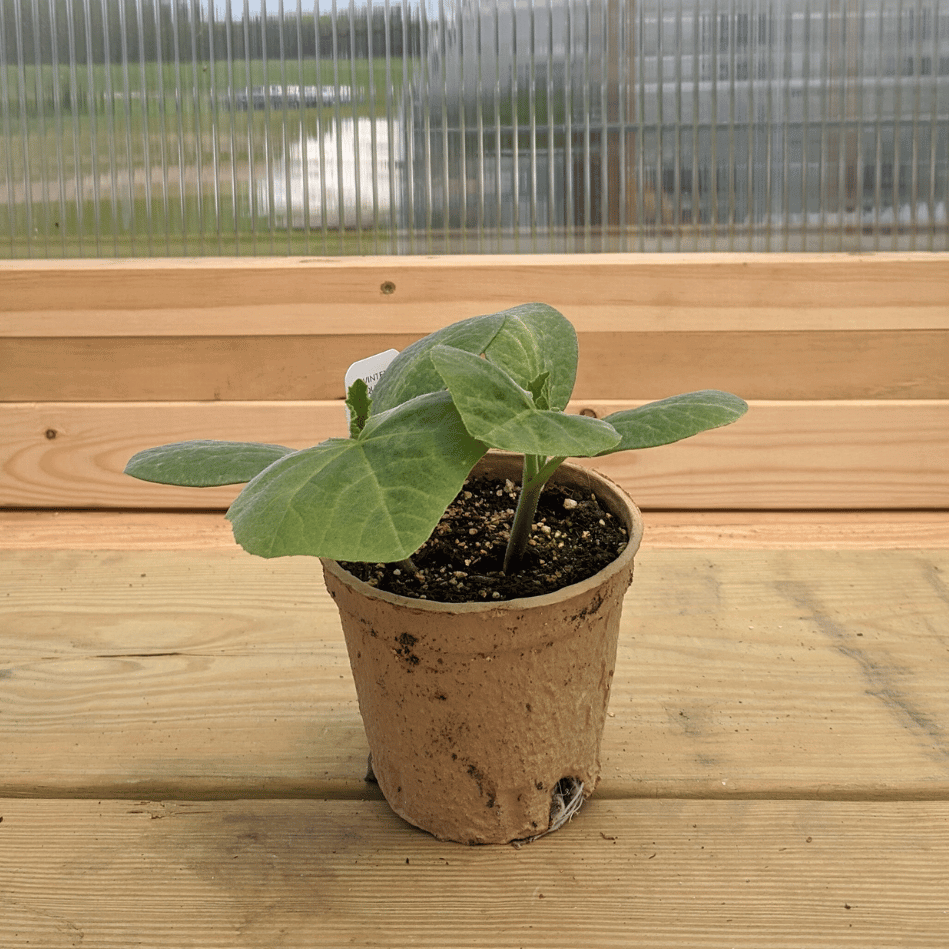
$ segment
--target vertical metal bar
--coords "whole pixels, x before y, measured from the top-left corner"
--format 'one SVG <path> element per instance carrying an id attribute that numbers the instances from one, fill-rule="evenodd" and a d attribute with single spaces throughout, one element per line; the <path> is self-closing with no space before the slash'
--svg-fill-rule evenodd
<path id="1" fill-rule="evenodd" d="M 700 91 L 703 80 L 703 64 L 701 58 L 703 54 L 701 39 L 703 17 L 696 6 L 692 20 L 692 73 L 691 122 L 691 214 L 690 221 L 694 236 L 694 250 L 700 250 L 700 236 L 705 232 L 702 224 L 704 195 L 701 186 L 699 158 L 701 113 L 700 108 Z"/>
<path id="2" fill-rule="evenodd" d="M 434 195 L 432 142 L 434 133 L 434 128 L 431 117 L 432 111 L 430 101 L 423 104 L 421 124 L 422 128 L 422 147 L 423 151 L 421 168 L 422 178 L 424 229 L 424 237 L 426 252 L 433 253 Z M 421 88 L 431 97 L 433 91 L 432 65 L 430 55 L 430 27 L 426 3 L 419 6 L 419 43 L 420 78 Z"/>
<path id="3" fill-rule="evenodd" d="M 86 76 L 87 80 L 90 122 L 90 150 L 96 256 L 102 256 L 101 203 L 98 156 L 98 124 L 96 114 L 99 94 L 96 86 L 92 45 L 91 0 L 84 0 L 84 16 L 86 55 Z"/>
<path id="4" fill-rule="evenodd" d="M 602 54 L 595 59 L 590 58 L 595 65 L 590 72 L 599 75 L 599 106 L 598 110 L 600 121 L 599 137 L 600 167 L 600 223 L 599 248 L 602 252 L 610 250 L 612 209 L 611 202 L 614 198 L 610 184 L 611 163 L 613 159 L 611 146 L 613 134 L 609 84 L 610 80 L 609 60 L 615 53 L 615 21 L 611 14 L 611 4 L 600 4 L 601 13 L 599 27 L 597 34 L 600 38 Z"/>
<path id="5" fill-rule="evenodd" d="M 736 103 L 736 56 L 735 37 L 737 22 L 735 0 L 728 0 L 727 22 L 728 26 L 728 145 L 727 179 L 728 210 L 727 221 L 727 250 L 735 251 L 735 238 L 737 202 L 735 174 L 736 166 L 736 143 L 735 139 L 736 119 L 735 107 Z"/>
<path id="6" fill-rule="evenodd" d="M 40 4 L 34 0 L 31 5 L 32 17 L 33 48 L 32 53 L 36 112 L 38 165 L 42 213 L 39 228 L 41 232 L 45 257 L 50 257 L 50 248 L 49 239 L 52 222 L 50 210 L 49 163 L 48 131 L 46 122 L 45 93 L 43 78 L 43 56 L 41 50 Z"/>
<path id="7" fill-rule="evenodd" d="M 781 217 L 782 237 L 781 250 L 786 252 L 790 251 L 791 227 L 790 183 L 791 175 L 790 153 L 791 147 L 791 106 L 792 98 L 791 94 L 792 78 L 794 74 L 793 63 L 793 22 L 791 10 L 784 7 L 781 19 L 782 53 L 781 60 L 781 82 L 782 122 L 781 131 L 782 153 L 782 168 Z"/>
<path id="8" fill-rule="evenodd" d="M 719 99 L 718 95 L 719 83 L 719 67 L 721 39 L 721 27 L 718 0 L 712 0 L 710 17 L 711 75 L 710 103 L 709 172 L 711 199 L 711 221 L 709 249 L 714 251 L 717 246 L 721 222 L 720 214 L 718 152 Z"/>
<path id="9" fill-rule="evenodd" d="M 774 84 L 776 76 L 774 65 L 774 43 L 775 39 L 774 20 L 774 8 L 771 0 L 766 0 L 763 13 L 765 26 L 764 47 L 762 60 L 765 64 L 766 88 L 766 118 L 765 127 L 762 133 L 765 141 L 765 168 L 764 251 L 771 252 L 772 246 L 774 221 L 772 192 L 774 187 L 773 149 L 774 121 Z M 758 41 L 760 45 L 762 38 L 759 31 Z"/>
<path id="10" fill-rule="evenodd" d="M 194 143 L 194 168 L 193 172 L 195 194 L 194 199 L 186 202 L 186 207 L 193 208 L 193 215 L 198 244 L 198 254 L 204 254 L 206 246 L 204 195 L 204 164 L 203 160 L 204 134 L 201 118 L 202 114 L 200 80 L 203 73 L 198 63 L 196 23 L 198 17 L 197 0 L 191 0 L 187 8 L 188 32 L 191 48 L 190 60 L 192 75 L 190 86 L 192 114 L 192 136 Z M 184 96 L 180 107 L 184 112 Z"/>
<path id="11" fill-rule="evenodd" d="M 2 164 L 6 175 L 5 191 L 7 198 L 5 203 L 8 229 L 9 253 L 10 257 L 18 256 L 16 248 L 16 193 L 17 189 L 13 161 L 13 137 L 12 124 L 10 119 L 12 98 L 12 91 L 8 82 L 8 65 L 6 57 L 6 44 L 0 41 L 0 94 L 3 106 L 1 111 L 3 139 L 0 145 L 4 159 Z M 6 21 L 6 10 L 4 4 L 0 4 L 0 35 L 6 36 L 10 28 Z"/>
<path id="12" fill-rule="evenodd" d="M 244 0 L 243 5 L 242 30 L 242 43 L 244 63 L 245 87 L 248 98 L 248 112 L 246 126 L 246 135 L 248 170 L 248 210 L 250 221 L 252 255 L 258 254 L 258 223 L 260 204 L 258 197 L 256 163 L 256 144 L 254 138 L 254 119 L 253 112 L 256 108 L 254 92 L 253 76 L 251 66 L 251 22 L 249 0 Z"/>
<path id="13" fill-rule="evenodd" d="M 510 89 L 509 96 L 512 119 L 512 133 L 512 216 L 513 248 L 515 252 L 520 250 L 520 125 L 519 104 L 520 96 L 517 54 L 519 43 L 517 11 L 517 0 L 510 1 L 511 26 L 511 42 Z M 498 48 L 500 58 L 500 44 Z"/>
<path id="14" fill-rule="evenodd" d="M 155 40 L 156 60 L 154 66 L 156 80 L 154 94 L 158 104 L 158 130 L 161 183 L 162 217 L 164 233 L 165 253 L 171 255 L 170 233 L 171 221 L 170 204 L 167 129 L 165 88 L 166 66 L 163 55 L 164 40 L 161 25 L 161 9 L 156 3 L 153 8 L 155 31 Z M 143 71 L 147 68 L 143 65 Z"/>
<path id="15" fill-rule="evenodd" d="M 287 254 L 291 254 L 293 249 L 292 235 L 293 231 L 294 198 L 293 189 L 293 169 L 291 165 L 291 153 L 289 135 L 289 115 L 286 46 L 284 29 L 286 20 L 284 0 L 278 0 L 277 22 L 280 88 L 280 168 L 283 178 L 284 222 Z M 301 177 L 305 177 L 305 168 L 301 163 Z"/>
<path id="16" fill-rule="evenodd" d="M 646 165 L 647 143 L 645 129 L 648 74 L 647 65 L 646 25 L 645 12 L 641 3 L 637 5 L 636 31 L 636 44 L 637 82 L 638 90 L 636 103 L 637 117 L 637 133 L 635 169 L 636 173 L 636 201 L 639 248 L 641 252 L 647 250 L 646 237 L 652 231 L 647 227 L 646 214 Z"/>
<path id="17" fill-rule="evenodd" d="M 528 13 L 528 116 L 529 166 L 529 221 L 530 247 L 532 252 L 537 252 L 537 209 L 538 191 L 537 168 L 537 128 L 536 105 L 536 28 L 534 0 L 529 0 Z"/>
<path id="18" fill-rule="evenodd" d="M 135 184 L 138 162 L 133 148 L 132 129 L 132 91 L 130 77 L 128 46 L 128 26 L 126 20 L 125 0 L 118 4 L 118 14 L 120 38 L 120 57 L 122 84 L 124 131 L 126 188 L 125 195 L 128 202 L 128 213 L 124 216 L 127 222 L 129 240 L 128 251 L 129 256 L 135 256 L 138 227 L 138 216 L 136 212 L 136 189 Z"/>
<path id="19" fill-rule="evenodd" d="M 911 171 L 910 192 L 911 250 L 916 250 L 919 233 L 919 141 L 922 79 L 921 72 L 923 21 L 923 8 L 921 0 L 916 0 L 912 56 L 913 96 L 911 123 Z"/>
<path id="20" fill-rule="evenodd" d="M 50 28 L 50 42 L 53 104 L 58 196 L 58 219 L 56 226 L 59 232 L 61 257 L 68 256 L 67 235 L 68 231 L 64 149 L 63 96 L 60 71 L 62 52 L 59 47 L 57 8 L 54 0 L 49 0 L 48 9 Z M 0 70 L 5 68 L 0 59 Z"/>
<path id="21" fill-rule="evenodd" d="M 208 7 L 208 41 L 206 70 L 209 78 L 208 97 L 208 112 L 210 123 L 212 166 L 210 170 L 210 182 L 212 190 L 213 216 L 216 250 L 219 256 L 224 254 L 223 229 L 223 207 L 221 181 L 222 155 L 220 138 L 221 130 L 221 106 L 217 70 L 218 47 L 217 38 L 218 29 L 215 0 L 211 0 Z"/>
<path id="22" fill-rule="evenodd" d="M 318 0 L 314 0 L 315 62 L 316 82 L 318 86 L 318 105 L 316 121 L 317 162 L 318 168 L 320 224 L 322 253 L 328 253 L 328 213 L 326 183 L 326 132 L 324 119 L 325 101 L 323 93 L 327 85 L 324 80 L 324 63 L 322 53 L 322 33 L 320 9 Z"/>
<path id="23" fill-rule="evenodd" d="M 904 51 L 903 46 L 904 31 L 903 26 L 903 17 L 904 9 L 901 0 L 897 0 L 895 12 L 895 36 L 896 66 L 893 81 L 894 88 L 893 101 L 893 156 L 890 195 L 892 206 L 893 222 L 891 232 L 891 249 L 896 250 L 899 245 L 900 219 L 900 203 L 899 184 L 901 176 L 902 154 L 902 78 Z"/>
<path id="24" fill-rule="evenodd" d="M 683 192 L 681 179 L 683 167 L 682 138 L 684 130 L 683 97 L 683 88 L 684 74 L 682 66 L 685 53 L 684 44 L 682 11 L 682 0 L 676 0 L 673 16 L 674 26 L 674 47 L 675 119 L 673 146 L 673 214 L 674 248 L 677 252 L 682 250 Z"/>
<path id="25" fill-rule="evenodd" d="M 20 0 L 14 0 L 13 7 L 17 57 L 17 80 L 19 123 L 20 155 L 22 162 L 22 182 L 25 214 L 24 241 L 26 256 L 33 257 L 33 245 L 34 219 L 32 166 L 27 105 L 27 83 Z"/>
<path id="26" fill-rule="evenodd" d="M 572 63 L 574 59 L 575 37 L 573 8 L 575 0 L 566 0 L 566 7 L 564 47 L 565 51 L 563 80 L 565 157 L 564 162 L 565 191 L 564 222 L 564 251 L 573 246 L 577 226 L 575 180 L 575 166 L 573 120 L 574 96 Z"/>
<path id="27" fill-rule="evenodd" d="M 556 247 L 558 224 L 556 204 L 557 123 L 556 119 L 557 105 L 560 89 L 559 75 L 560 67 L 556 60 L 557 45 L 554 30 L 554 15 L 553 0 L 548 0 L 546 7 L 547 45 L 546 93 L 547 101 L 546 128 L 547 144 L 547 201 L 548 209 L 546 230 L 547 234 L 545 246 L 548 251 L 554 251 Z"/>
<path id="28" fill-rule="evenodd" d="M 390 0 L 384 0 L 384 32 L 385 50 L 384 54 L 385 72 L 387 155 L 388 181 L 387 180 L 389 206 L 388 223 L 388 245 L 390 253 L 396 253 L 398 248 L 397 220 L 398 198 L 396 188 L 397 181 L 395 107 L 393 65 L 394 61 L 392 35 L 392 26 L 393 14 Z M 405 41 L 405 32 L 403 24 L 403 44 Z"/>
<path id="29" fill-rule="evenodd" d="M 884 95 L 884 54 L 885 8 L 886 0 L 880 0 L 875 12 L 877 24 L 877 72 L 875 85 L 876 103 L 874 128 L 875 138 L 874 172 L 873 231 L 873 250 L 880 251 L 881 227 L 883 146 L 883 127 L 882 122 Z"/>
<path id="30" fill-rule="evenodd" d="M 484 108 L 486 93 L 484 79 L 484 61 L 483 26 L 485 22 L 485 15 L 480 7 L 475 7 L 474 15 L 475 66 L 476 70 L 475 87 L 475 124 L 477 137 L 476 154 L 477 204 L 476 215 L 477 251 L 482 254 L 485 250 L 486 208 L 486 187 L 485 164 L 486 160 L 485 137 Z"/>
<path id="31" fill-rule="evenodd" d="M 379 254 L 380 207 L 378 182 L 379 173 L 376 101 L 375 102 L 376 88 L 374 62 L 375 52 L 373 42 L 373 5 L 367 2 L 366 7 L 367 37 L 367 68 L 370 153 L 369 158 L 369 175 L 371 191 L 372 212 L 371 223 L 373 254 Z"/>
<path id="32" fill-rule="evenodd" d="M 350 41 L 349 48 L 349 71 L 352 95 L 351 104 L 352 137 L 353 143 L 353 167 L 354 177 L 353 198 L 357 253 L 363 254 L 364 229 L 362 219 L 362 158 L 360 144 L 360 125 L 358 115 L 358 105 L 360 90 L 357 81 L 357 41 L 355 0 L 348 0 L 348 24 Z M 347 155 L 344 146 L 341 126 L 338 140 L 339 176 L 342 181 L 347 163 Z"/>
<path id="33" fill-rule="evenodd" d="M 583 207 L 582 246 L 584 251 L 590 252 L 593 196 L 592 180 L 593 174 L 593 157 L 591 145 L 590 111 L 592 106 L 590 99 L 590 66 L 592 57 L 590 47 L 592 27 L 590 20 L 590 4 L 583 4 L 583 57 L 581 94 L 583 119 Z"/>
<path id="34" fill-rule="evenodd" d="M 456 173 L 459 190 L 459 228 L 462 252 L 468 252 L 468 213 L 467 130 L 466 99 L 468 92 L 465 80 L 465 62 L 467 53 L 465 39 L 465 27 L 461 3 L 454 3 L 454 19 L 451 28 L 454 33 L 456 46 L 455 53 L 457 64 L 457 99 L 447 111 L 448 115 L 457 114 L 457 157 L 458 165 Z M 445 78 L 445 88 L 447 93 L 449 86 L 446 49 Z M 444 27 L 447 38 L 448 24 L 447 19 L 451 6 L 445 12 L 446 21 Z M 446 100 L 451 98 L 446 93 Z"/>
<path id="35" fill-rule="evenodd" d="M 745 190 L 746 212 L 745 226 L 746 230 L 746 249 L 750 251 L 755 250 L 757 245 L 757 228 L 755 198 L 756 172 L 755 153 L 754 147 L 757 133 L 756 90 L 758 55 L 758 33 L 760 26 L 760 10 L 757 0 L 751 0 L 750 8 L 747 12 L 747 27 L 745 32 L 744 73 L 747 84 L 747 118 L 745 126 L 746 144 L 746 186 Z"/>
<path id="36" fill-rule="evenodd" d="M 176 145 L 178 168 L 178 199 L 181 233 L 181 253 L 187 256 L 189 235 L 187 207 L 187 188 L 185 174 L 186 161 L 185 150 L 185 137 L 183 107 L 184 94 L 181 70 L 179 9 L 176 3 L 171 5 L 172 47 L 173 57 L 174 103 L 176 118 L 177 136 Z"/>
<path id="37" fill-rule="evenodd" d="M 808 196 L 810 180 L 809 172 L 810 152 L 809 144 L 810 130 L 809 126 L 811 86 L 810 80 L 812 35 L 811 26 L 811 8 L 809 0 L 805 0 L 802 26 L 803 30 L 802 93 L 802 116 L 801 120 L 802 162 L 801 180 L 802 184 L 801 207 L 801 250 L 809 249 L 807 243 L 809 235 L 808 222 L 809 201 Z"/>
<path id="38" fill-rule="evenodd" d="M 271 86 L 268 40 L 268 25 L 269 17 L 267 7 L 267 0 L 260 0 L 259 33 L 261 60 L 261 77 L 263 93 L 263 156 L 267 211 L 268 249 L 269 254 L 275 253 L 276 230 L 275 225 L 275 188 L 274 159 L 271 139 L 272 117 Z"/>
<path id="39" fill-rule="evenodd" d="M 239 101 L 234 66 L 234 28 L 232 0 L 225 0 L 225 33 L 226 77 L 228 102 L 229 148 L 229 162 L 231 197 L 231 212 L 233 231 L 233 253 L 239 256 L 241 252 L 241 236 L 239 193 L 237 171 L 237 157 L 238 145 L 236 123 L 236 112 Z M 249 96 L 250 90 L 245 84 L 245 95 Z"/>
<path id="40" fill-rule="evenodd" d="M 936 250 L 937 217 L 939 212 L 939 206 L 937 190 L 937 159 L 940 134 L 938 120 L 939 86 L 941 70 L 939 41 L 942 27 L 943 14 L 941 14 L 938 0 L 934 0 L 931 16 L 932 45 L 929 52 L 931 57 L 930 122 L 930 140 L 928 176 L 929 212 L 929 224 L 926 249 L 930 251 Z M 949 40 L 949 22 L 946 23 L 946 39 Z M 945 206 L 947 196 L 943 195 L 943 206 Z M 949 13 L 945 17 L 949 21 Z"/>
<path id="41" fill-rule="evenodd" d="M 120 223 L 118 205 L 118 182 L 116 144 L 115 101 L 112 72 L 112 62 L 107 0 L 101 0 L 103 57 L 102 72 L 104 79 L 104 87 L 102 91 L 105 115 L 108 162 L 109 162 L 109 198 L 112 215 L 111 225 L 114 256 L 119 256 L 119 229 Z"/>
<path id="42" fill-rule="evenodd" d="M 408 0 L 400 0 L 402 39 L 402 106 L 400 110 L 403 140 L 401 157 L 403 161 L 403 199 L 405 203 L 405 211 L 403 218 L 407 234 L 407 247 L 409 253 L 415 253 L 416 243 L 415 190 L 415 140 L 414 135 L 416 124 L 412 111 L 411 82 L 415 60 L 412 53 L 415 48 L 415 31 L 412 25 L 417 16 L 409 10 Z"/>
<path id="43" fill-rule="evenodd" d="M 310 137 L 307 133 L 306 124 L 306 109 L 310 107 L 307 95 L 307 76 L 304 66 L 303 49 L 304 45 L 302 0 L 296 0 L 297 82 L 299 86 L 298 114 L 301 173 L 302 228 L 303 232 L 305 253 L 310 254 L 311 228 L 310 205 L 310 181 L 309 150 Z M 317 78 L 316 83 L 318 89 L 319 83 Z"/>
<path id="44" fill-rule="evenodd" d="M 656 88 L 656 165 L 652 188 L 655 212 L 656 251 L 664 250 L 664 223 L 663 219 L 665 142 L 667 137 L 666 126 L 664 66 L 665 66 L 664 17 L 665 12 L 662 0 L 656 0 L 655 15 L 655 35 L 653 39 L 656 51 L 656 74 L 655 78 Z"/>

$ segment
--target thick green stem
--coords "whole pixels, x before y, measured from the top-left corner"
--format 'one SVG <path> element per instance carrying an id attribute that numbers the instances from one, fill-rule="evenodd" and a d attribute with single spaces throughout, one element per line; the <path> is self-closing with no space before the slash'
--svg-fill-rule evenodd
<path id="1" fill-rule="evenodd" d="M 504 560 L 503 569 L 504 573 L 511 573 L 518 569 L 529 542 L 532 525 L 542 490 L 547 481 L 565 459 L 563 458 L 546 459 L 542 456 L 525 455 L 522 484 Z"/>

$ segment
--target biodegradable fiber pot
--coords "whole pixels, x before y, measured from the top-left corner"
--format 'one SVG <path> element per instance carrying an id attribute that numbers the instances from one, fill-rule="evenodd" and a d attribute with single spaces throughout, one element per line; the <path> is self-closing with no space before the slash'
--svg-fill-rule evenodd
<path id="1" fill-rule="evenodd" d="M 632 580 L 633 560 L 642 536 L 642 522 L 638 509 L 620 488 L 596 472 L 567 463 L 556 473 L 552 482 L 575 484 L 592 493 L 626 526 L 630 543 L 614 562 L 589 579 L 550 594 L 497 603 L 448 604 L 409 598 L 374 589 L 329 560 L 322 561 L 326 584 L 339 609 L 376 778 L 391 808 L 406 820 L 440 838 L 466 843 L 505 843 L 542 834 L 550 826 L 553 797 L 562 779 L 582 781 L 584 797 L 593 792 L 600 775 L 599 751 L 614 669 L 623 598 Z M 488 454 L 472 475 L 520 480 L 520 458 Z"/>

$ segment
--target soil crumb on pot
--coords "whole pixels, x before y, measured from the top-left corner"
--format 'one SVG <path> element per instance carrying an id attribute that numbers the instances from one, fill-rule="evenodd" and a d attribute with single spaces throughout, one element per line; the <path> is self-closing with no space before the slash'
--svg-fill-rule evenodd
<path id="1" fill-rule="evenodd" d="M 501 601 L 550 593 L 593 576 L 618 556 L 628 543 L 627 533 L 616 517 L 601 507 L 594 495 L 577 488 L 548 484 L 541 495 L 529 545 L 520 571 L 505 576 L 501 568 L 517 501 L 518 486 L 508 480 L 469 479 L 430 537 L 412 559 L 419 573 L 415 574 L 398 564 L 374 564 L 341 562 L 341 566 L 360 579 L 380 589 L 400 595 L 442 602 Z"/>

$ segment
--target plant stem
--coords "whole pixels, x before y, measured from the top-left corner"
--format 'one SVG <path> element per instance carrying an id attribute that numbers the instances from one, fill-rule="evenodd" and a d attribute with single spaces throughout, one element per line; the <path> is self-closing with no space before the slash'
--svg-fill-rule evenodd
<path id="1" fill-rule="evenodd" d="M 505 574 L 516 571 L 519 567 L 529 541 L 531 529 L 541 493 L 547 481 L 565 459 L 561 458 L 548 459 L 543 456 L 525 454 L 521 489 L 502 568 Z"/>

